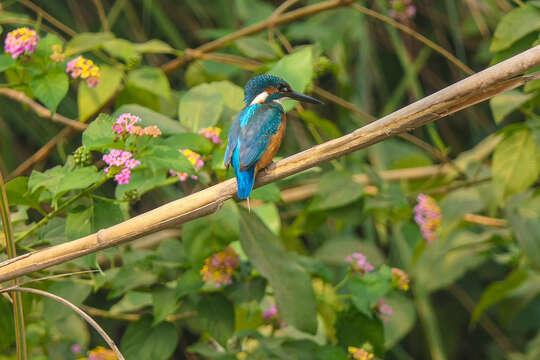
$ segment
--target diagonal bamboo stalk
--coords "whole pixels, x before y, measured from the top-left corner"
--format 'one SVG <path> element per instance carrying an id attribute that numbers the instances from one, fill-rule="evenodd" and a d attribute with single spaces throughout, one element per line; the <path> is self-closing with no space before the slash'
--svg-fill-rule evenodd
<path id="1" fill-rule="evenodd" d="M 462 80 L 410 105 L 339 138 L 321 144 L 287 158 L 261 172 L 256 181 L 257 187 L 283 178 L 381 141 L 399 133 L 410 130 L 441 118 L 490 98 L 500 93 L 522 85 L 529 81 L 540 77 L 538 74 L 523 76 L 517 76 L 540 64 L 540 44 L 507 60 Z M 9 280 L 107 248 L 128 242 L 142 236 L 179 223 L 183 223 L 212 213 L 218 210 L 223 202 L 233 197 L 236 192 L 236 179 L 231 179 L 193 194 L 169 203 L 116 225 L 79 239 L 29 253 L 0 263 L 0 283 Z"/>

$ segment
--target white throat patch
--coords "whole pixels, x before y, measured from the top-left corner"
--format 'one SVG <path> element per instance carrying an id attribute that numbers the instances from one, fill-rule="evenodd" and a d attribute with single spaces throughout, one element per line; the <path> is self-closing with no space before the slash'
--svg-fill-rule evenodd
<path id="1" fill-rule="evenodd" d="M 270 94 L 265 91 L 262 92 L 256 96 L 250 104 L 251 105 L 257 104 L 261 104 L 265 102 L 266 99 L 269 95 Z"/>

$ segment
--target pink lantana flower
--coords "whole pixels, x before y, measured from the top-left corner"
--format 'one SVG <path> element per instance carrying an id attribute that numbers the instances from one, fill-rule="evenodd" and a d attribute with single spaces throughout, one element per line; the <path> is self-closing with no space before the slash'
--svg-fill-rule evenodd
<path id="1" fill-rule="evenodd" d="M 22 27 L 9 32 L 5 40 L 5 51 L 10 54 L 13 59 L 17 58 L 20 55 L 25 52 L 29 53 L 33 53 L 37 44 L 39 37 L 35 30 L 26 27 Z"/>

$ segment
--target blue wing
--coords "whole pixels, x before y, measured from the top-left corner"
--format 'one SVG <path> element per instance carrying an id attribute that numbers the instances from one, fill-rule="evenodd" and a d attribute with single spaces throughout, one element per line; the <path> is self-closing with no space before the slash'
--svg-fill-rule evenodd
<path id="1" fill-rule="evenodd" d="M 231 162 L 232 155 L 237 145 L 237 142 L 240 131 L 240 124 L 241 120 L 244 116 L 249 107 L 246 107 L 238 114 L 236 116 L 233 120 L 229 132 L 227 145 L 224 157 L 224 165 L 228 168 Z"/>
<path id="2" fill-rule="evenodd" d="M 251 115 L 248 120 L 244 122 L 240 121 L 240 132 L 238 139 L 240 144 L 239 149 L 239 160 L 240 170 L 243 171 L 256 164 L 263 153 L 267 150 L 270 139 L 272 135 L 276 134 L 281 123 L 282 119 L 281 115 L 283 111 L 281 105 L 274 103 L 269 104 L 261 104 L 254 108 Z"/>

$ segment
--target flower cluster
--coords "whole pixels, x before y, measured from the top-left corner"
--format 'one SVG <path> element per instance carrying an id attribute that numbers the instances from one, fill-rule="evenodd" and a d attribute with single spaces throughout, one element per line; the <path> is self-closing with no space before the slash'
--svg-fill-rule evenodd
<path id="1" fill-rule="evenodd" d="M 88 356 L 89 354 L 88 358 L 82 358 L 78 360 L 117 360 L 116 354 L 112 350 L 104 348 L 105 347 L 99 346 L 94 349 L 89 351 Z"/>
<path id="2" fill-rule="evenodd" d="M 216 287 L 232 283 L 232 275 L 234 271 L 239 264 L 239 259 L 237 254 L 230 246 L 221 251 L 205 259 L 203 267 L 200 272 L 203 276 L 203 280 L 207 282 L 212 280 Z"/>
<path id="3" fill-rule="evenodd" d="M 98 66 L 94 64 L 92 60 L 79 56 L 75 58 L 68 62 L 66 72 L 70 74 L 72 78 L 76 78 L 80 77 L 85 80 L 89 87 L 94 87 L 98 85 L 100 77 L 100 70 Z"/>
<path id="4" fill-rule="evenodd" d="M 363 275 L 372 271 L 373 271 L 374 267 L 368 262 L 365 256 L 361 253 L 354 253 L 352 254 L 347 256 L 345 260 L 349 263 L 350 263 L 351 269 L 352 271 L 357 272 Z"/>
<path id="5" fill-rule="evenodd" d="M 417 199 L 418 203 L 414 208 L 415 215 L 414 219 L 420 228 L 423 236 L 429 244 L 439 239 L 436 233 L 439 229 L 441 221 L 441 210 L 433 198 L 423 194 L 419 194 Z"/>
<path id="6" fill-rule="evenodd" d="M 103 170 L 107 175 L 112 169 L 116 174 L 114 178 L 118 184 L 128 184 L 130 180 L 131 173 L 131 169 L 139 165 L 140 165 L 140 161 L 133 158 L 131 152 L 116 149 L 112 149 L 108 154 L 104 155 L 102 159 L 109 166 Z"/>
<path id="7" fill-rule="evenodd" d="M 208 127 L 200 130 L 199 133 L 209 140 L 213 142 L 214 144 L 221 145 L 222 143 L 221 139 L 219 137 L 221 133 L 221 128 L 215 127 Z"/>
<path id="8" fill-rule="evenodd" d="M 131 134 L 137 136 L 141 136 L 146 135 L 154 138 L 160 136 L 162 133 L 160 129 L 155 125 L 144 127 L 144 128 L 135 124 L 139 123 L 141 120 L 141 118 L 135 115 L 128 113 L 122 113 L 116 120 L 115 124 L 113 124 L 112 128 L 115 133 L 119 135 L 124 134 Z"/>
<path id="9" fill-rule="evenodd" d="M 145 135 L 156 138 L 162 134 L 161 130 L 156 126 L 155 125 L 151 125 L 143 128 L 139 126 L 132 126 L 131 131 L 132 134 L 137 136 L 141 136 Z"/>
<path id="10" fill-rule="evenodd" d="M 390 0 L 391 9 L 390 12 L 390 16 L 400 21 L 405 22 L 410 19 L 414 17 L 416 13 L 416 8 L 413 4 L 412 0 Z"/>
<path id="11" fill-rule="evenodd" d="M 21 27 L 9 32 L 5 40 L 5 51 L 11 54 L 13 60 L 26 51 L 28 53 L 33 53 L 37 44 L 39 37 L 35 30 L 30 29 L 26 27 Z"/>
<path id="12" fill-rule="evenodd" d="M 280 320 L 277 307 L 275 304 L 272 304 L 269 309 L 264 312 L 262 316 L 264 320 L 265 320 L 271 323 L 275 326 L 281 328 L 285 327 L 286 323 Z"/>
<path id="13" fill-rule="evenodd" d="M 407 275 L 403 270 L 396 268 L 392 268 L 392 283 L 393 287 L 400 290 L 407 291 L 409 287 L 409 283 L 410 281 Z"/>
<path id="14" fill-rule="evenodd" d="M 185 155 L 188 159 L 195 169 L 195 171 L 199 171 L 205 164 L 200 155 L 200 154 L 188 149 L 179 150 L 179 152 Z M 169 170 L 170 175 L 177 176 L 179 180 L 183 182 L 190 176 L 186 173 L 173 170 Z M 195 180 L 199 179 L 197 175 L 191 175 L 190 177 Z"/>
<path id="15" fill-rule="evenodd" d="M 54 44 L 56 45 L 52 45 L 51 48 L 53 50 L 53 54 L 51 54 L 50 58 L 57 63 L 62 62 L 65 60 L 66 55 L 62 50 L 62 46 L 58 44 Z"/>
<path id="16" fill-rule="evenodd" d="M 375 307 L 376 311 L 379 316 L 383 321 L 384 322 L 388 322 L 390 317 L 393 313 L 393 310 L 391 306 L 387 304 L 384 298 L 380 298 L 377 303 Z"/>
<path id="17" fill-rule="evenodd" d="M 362 348 L 352 347 L 354 346 L 349 346 L 348 349 L 349 354 L 351 359 L 358 360 L 370 360 L 374 358 L 374 354 Z"/>

